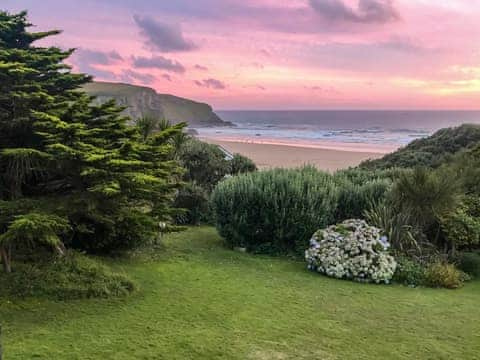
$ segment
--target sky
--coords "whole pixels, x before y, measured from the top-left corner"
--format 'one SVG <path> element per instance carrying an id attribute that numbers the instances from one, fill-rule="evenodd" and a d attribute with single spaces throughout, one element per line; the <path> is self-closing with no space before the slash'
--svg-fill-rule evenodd
<path id="1" fill-rule="evenodd" d="M 77 49 L 69 61 L 75 70 L 92 74 L 96 80 L 122 82 L 148 86 L 162 93 L 168 93 L 209 103 L 216 109 L 466 109 L 480 109 L 480 0 L 95 0 L 1 0 L 0 8 L 12 12 L 28 9 L 33 31 L 61 29 L 63 34 L 47 39 L 44 44 Z"/>

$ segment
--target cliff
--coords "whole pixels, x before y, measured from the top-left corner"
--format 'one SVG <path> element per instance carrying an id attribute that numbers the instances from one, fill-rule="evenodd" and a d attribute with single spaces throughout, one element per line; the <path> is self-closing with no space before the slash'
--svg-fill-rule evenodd
<path id="1" fill-rule="evenodd" d="M 150 115 L 165 118 L 173 123 L 184 122 L 188 122 L 190 127 L 232 126 L 232 124 L 221 119 L 213 111 L 212 107 L 209 104 L 201 103 L 167 94 L 159 94 L 152 88 L 121 83 L 93 82 L 84 86 L 84 90 L 89 94 L 97 97 L 97 101 L 102 102 L 106 101 L 110 99 L 115 99 L 119 105 L 126 106 L 125 114 L 129 116 L 133 119 L 146 115 Z"/>

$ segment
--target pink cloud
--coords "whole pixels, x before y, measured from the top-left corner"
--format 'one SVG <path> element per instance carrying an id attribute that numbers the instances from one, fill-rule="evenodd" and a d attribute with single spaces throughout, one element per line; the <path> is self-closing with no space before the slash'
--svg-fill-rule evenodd
<path id="1" fill-rule="evenodd" d="M 455 0 L 444 2 L 425 0 L 419 2 L 406 0 L 293 0 L 286 2 L 271 0 L 178 0 L 173 2 L 146 0 L 131 2 L 85 0 L 81 9 L 73 8 L 71 3 L 58 0 L 46 0 L 41 4 L 32 0 L 5 0 L 5 8 L 14 11 L 27 8 L 37 31 L 60 27 L 64 32 L 48 41 L 48 45 L 80 48 L 70 61 L 76 70 L 91 73 L 101 80 L 130 81 L 151 86 L 160 91 L 208 102 L 218 108 L 480 108 L 480 0 Z M 175 73 L 174 79 L 165 72 Z"/>

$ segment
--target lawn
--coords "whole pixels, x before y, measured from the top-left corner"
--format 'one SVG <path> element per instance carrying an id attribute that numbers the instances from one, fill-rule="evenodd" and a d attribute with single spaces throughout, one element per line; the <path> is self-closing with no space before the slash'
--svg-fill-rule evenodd
<path id="1" fill-rule="evenodd" d="M 139 284 L 139 290 L 126 298 L 114 300 L 88 300 L 61 302 L 34 299 L 10 302 L 0 298 L 0 320 L 3 326 L 4 359 L 281 359 L 476 359 L 480 357 L 480 282 L 472 282 L 459 290 L 443 290 L 389 286 L 366 285 L 331 279 L 306 271 L 303 262 L 242 254 L 225 249 L 213 228 L 193 228 L 183 233 L 169 235 L 164 241 L 164 247 L 153 256 L 141 254 L 128 259 L 114 261 L 113 266 L 126 272 Z"/>

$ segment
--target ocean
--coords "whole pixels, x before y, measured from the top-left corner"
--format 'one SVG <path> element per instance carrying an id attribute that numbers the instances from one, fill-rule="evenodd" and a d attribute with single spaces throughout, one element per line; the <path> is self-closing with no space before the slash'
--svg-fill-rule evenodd
<path id="1" fill-rule="evenodd" d="M 466 123 L 480 124 L 480 111 L 341 111 L 335 110 L 323 111 L 216 111 L 223 120 L 233 122 L 236 127 L 218 127 L 197 129 L 201 137 L 215 138 L 221 140 L 261 143 L 273 143 L 317 147 L 324 147 L 366 150 L 377 150 L 381 152 L 388 152 L 405 145 L 415 139 L 428 136 L 442 128 L 456 126 Z"/>

